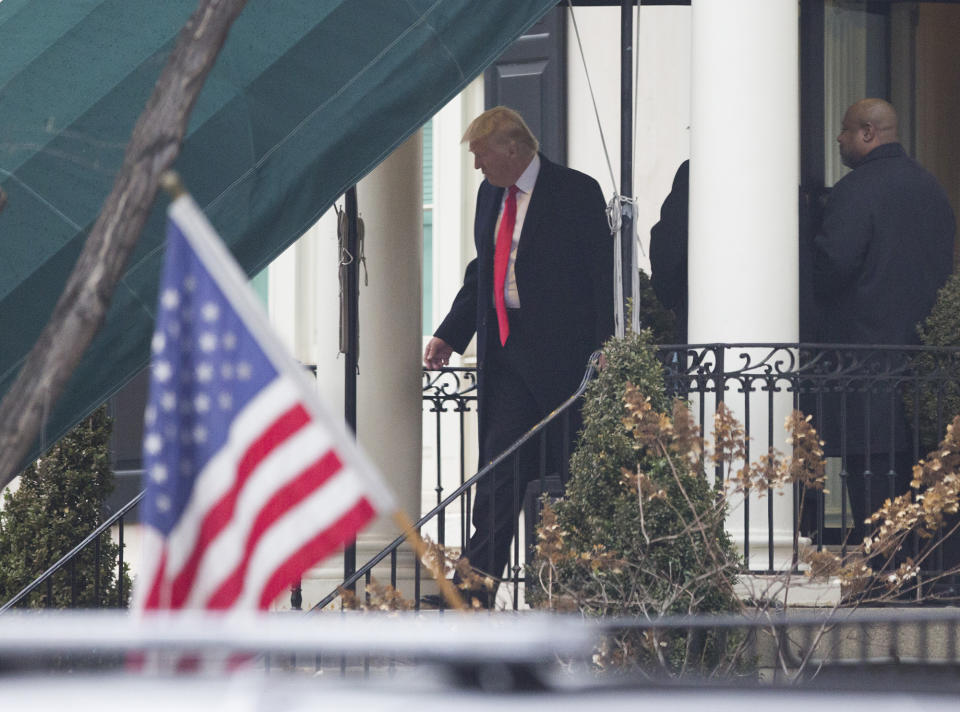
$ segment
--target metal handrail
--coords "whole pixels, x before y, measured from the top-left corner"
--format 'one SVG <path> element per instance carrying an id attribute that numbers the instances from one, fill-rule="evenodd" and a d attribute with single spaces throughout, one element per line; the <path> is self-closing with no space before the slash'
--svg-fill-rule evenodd
<path id="1" fill-rule="evenodd" d="M 581 382 L 575 392 L 504 451 L 462 484 L 441 502 L 416 522 L 414 528 L 418 531 L 426 524 L 499 465 L 514 454 L 525 444 L 568 409 L 584 392 L 589 382 L 597 372 L 597 367 L 601 355 L 601 351 L 595 351 L 590 357 Z M 340 595 L 340 588 L 349 588 L 370 572 L 376 565 L 399 548 L 406 539 L 406 535 L 401 535 L 344 581 L 338 588 L 330 593 L 311 608 L 310 612 L 322 610 Z"/>

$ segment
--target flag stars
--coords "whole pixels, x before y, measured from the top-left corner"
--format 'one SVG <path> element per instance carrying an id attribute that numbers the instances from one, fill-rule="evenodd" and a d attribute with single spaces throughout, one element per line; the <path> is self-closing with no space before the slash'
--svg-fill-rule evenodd
<path id="1" fill-rule="evenodd" d="M 170 413 L 176 408 L 177 400 L 176 394 L 172 391 L 164 391 L 160 398 L 160 406 L 165 412 Z"/>
<path id="2" fill-rule="evenodd" d="M 151 477 L 156 483 L 161 484 L 166 483 L 168 476 L 167 467 L 161 463 L 156 463 L 151 469 L 150 473 Z"/>
<path id="3" fill-rule="evenodd" d="M 196 277 L 192 275 L 187 275 L 183 281 L 183 286 L 185 291 L 189 293 L 193 293 L 195 291 L 197 282 L 196 281 Z"/>
<path id="4" fill-rule="evenodd" d="M 217 341 L 215 334 L 211 332 L 204 332 L 199 338 L 199 342 L 201 350 L 206 353 L 211 353 L 216 349 Z"/>
<path id="5" fill-rule="evenodd" d="M 196 378 L 201 383 L 209 383 L 212 379 L 214 375 L 214 367 L 209 362 L 203 362 L 196 368 Z"/>
<path id="6" fill-rule="evenodd" d="M 179 292 L 174 289 L 170 289 L 168 288 L 163 291 L 161 298 L 161 304 L 165 309 L 172 310 L 177 308 L 180 303 L 180 297 Z"/>
<path id="7" fill-rule="evenodd" d="M 205 413 L 209 411 L 211 404 L 211 398 L 205 393 L 199 393 L 194 400 L 194 408 L 199 413 Z"/>
<path id="8" fill-rule="evenodd" d="M 223 335 L 222 340 L 223 348 L 228 351 L 232 350 L 236 347 L 237 343 L 237 339 L 236 335 L 232 332 L 228 331 Z"/>
<path id="9" fill-rule="evenodd" d="M 236 374 L 238 379 L 242 381 L 246 381 L 250 379 L 252 375 L 252 367 L 248 362 L 242 361 L 236 365 Z"/>
<path id="10" fill-rule="evenodd" d="M 203 425 L 199 425 L 194 428 L 192 433 L 193 441 L 198 444 L 201 444 L 206 442 L 208 435 L 208 431 Z"/>
<path id="11" fill-rule="evenodd" d="M 163 333 L 159 331 L 154 333 L 151 343 L 151 349 L 154 354 L 159 354 L 164 351 L 166 344 L 166 339 Z"/>
<path id="12" fill-rule="evenodd" d="M 158 382 L 163 383 L 168 382 L 172 375 L 172 368 L 170 363 L 165 360 L 158 360 L 154 366 L 154 376 Z"/>
<path id="13" fill-rule="evenodd" d="M 144 414 L 144 421 L 147 427 L 152 427 L 156 424 L 157 418 L 157 411 L 156 407 L 152 405 L 148 405 L 145 409 Z"/>
<path id="14" fill-rule="evenodd" d="M 233 363 L 226 361 L 221 364 L 221 378 L 226 381 L 228 381 L 232 379 L 234 375 Z"/>
<path id="15" fill-rule="evenodd" d="M 164 494 L 159 494 L 156 498 L 156 505 L 158 510 L 162 513 L 166 513 L 170 511 L 172 505 L 170 497 Z"/>
<path id="16" fill-rule="evenodd" d="M 162 449 L 163 441 L 160 435 L 156 433 L 151 433 L 146 436 L 144 443 L 144 448 L 147 453 L 151 455 L 158 455 Z"/>
<path id="17" fill-rule="evenodd" d="M 209 322 L 215 322 L 219 316 L 219 308 L 216 303 L 208 302 L 202 306 L 201 314 L 204 321 Z"/>
<path id="18" fill-rule="evenodd" d="M 233 398 L 229 392 L 224 391 L 219 394 L 218 399 L 218 404 L 221 410 L 228 411 L 232 409 L 233 403 Z"/>

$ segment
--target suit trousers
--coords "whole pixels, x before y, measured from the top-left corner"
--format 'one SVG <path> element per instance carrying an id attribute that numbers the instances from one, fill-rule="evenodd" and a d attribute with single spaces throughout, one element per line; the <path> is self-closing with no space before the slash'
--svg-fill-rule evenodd
<path id="1" fill-rule="evenodd" d="M 464 552 L 473 567 L 495 578 L 501 577 L 510 557 L 510 542 L 516 532 L 519 514 L 527 485 L 538 478 L 565 472 L 563 460 L 570 448 L 563 445 L 579 427 L 579 409 L 569 420 L 562 417 L 548 427 L 545 439 L 535 435 L 514 455 L 507 458 L 478 483 L 472 513 L 473 533 Z M 509 310 L 510 334 L 506 346 L 501 346 L 494 313 L 491 309 L 486 322 L 492 325 L 482 371 L 482 391 L 480 395 L 480 464 L 485 465 L 509 448 L 556 407 L 558 403 L 546 403 L 535 393 L 533 369 L 543 369 L 547 365 L 534 362 L 525 343 L 530 334 L 524 328 L 520 310 Z"/>

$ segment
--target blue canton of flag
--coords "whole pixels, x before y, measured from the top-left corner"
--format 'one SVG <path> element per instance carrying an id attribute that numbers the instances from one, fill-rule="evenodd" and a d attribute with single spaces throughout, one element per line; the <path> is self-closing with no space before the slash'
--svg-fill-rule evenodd
<path id="1" fill-rule="evenodd" d="M 301 368 L 278 344 L 242 273 L 193 201 L 184 195 L 171 204 L 165 265 L 160 288 L 152 355 L 150 394 L 145 416 L 144 461 L 147 493 L 144 500 L 144 568 L 135 592 L 135 605 L 141 609 L 265 609 L 302 573 L 343 544 L 378 513 L 392 508 L 392 498 L 341 426 L 324 412 Z"/>

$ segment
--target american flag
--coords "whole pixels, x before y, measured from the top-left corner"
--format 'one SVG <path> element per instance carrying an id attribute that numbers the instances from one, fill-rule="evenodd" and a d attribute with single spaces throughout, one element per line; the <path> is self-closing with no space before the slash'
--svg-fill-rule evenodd
<path id="1" fill-rule="evenodd" d="M 152 347 L 150 394 L 145 414 L 144 458 L 146 493 L 142 506 L 144 530 L 142 571 L 134 593 L 135 609 L 266 609 L 302 573 L 341 546 L 379 512 L 394 511 L 393 500 L 380 478 L 355 447 L 342 422 L 330 417 L 319 403 L 304 369 L 291 358 L 273 335 L 265 315 L 241 271 L 191 197 L 183 195 L 170 205 L 165 266 L 161 282 Z"/>

